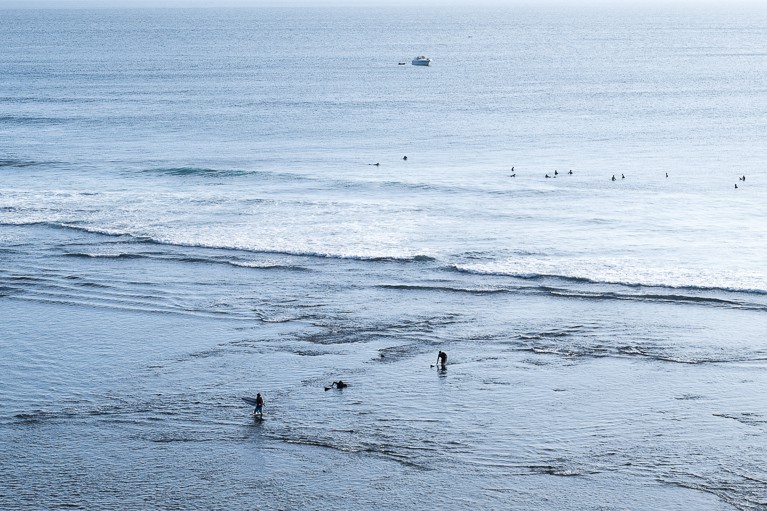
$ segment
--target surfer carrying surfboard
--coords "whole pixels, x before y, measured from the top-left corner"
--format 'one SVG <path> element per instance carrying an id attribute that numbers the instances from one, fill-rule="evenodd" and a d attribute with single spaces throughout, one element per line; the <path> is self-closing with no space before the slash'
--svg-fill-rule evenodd
<path id="1" fill-rule="evenodd" d="M 254 412 L 254 416 L 257 412 L 261 417 L 263 417 L 263 413 L 262 408 L 263 410 L 264 401 L 260 393 L 257 393 L 256 400 L 256 406 Z"/>

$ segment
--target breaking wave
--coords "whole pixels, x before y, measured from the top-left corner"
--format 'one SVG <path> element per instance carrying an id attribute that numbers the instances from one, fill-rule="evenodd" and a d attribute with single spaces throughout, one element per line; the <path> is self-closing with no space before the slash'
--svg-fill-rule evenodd
<path id="1" fill-rule="evenodd" d="M 39 226 L 56 229 L 78 231 L 93 234 L 129 239 L 134 242 L 162 246 L 189 248 L 231 250 L 255 254 L 268 254 L 326 259 L 354 260 L 363 261 L 409 263 L 429 262 L 436 261 L 435 257 L 424 254 L 420 254 L 397 256 L 334 253 L 308 250 L 283 250 L 253 249 L 247 247 L 200 243 L 184 243 L 156 238 L 149 236 L 129 232 L 122 230 L 86 226 L 63 222 L 39 221 L 22 221 L 20 222 L 5 222 L 0 225 L 27 226 Z"/>

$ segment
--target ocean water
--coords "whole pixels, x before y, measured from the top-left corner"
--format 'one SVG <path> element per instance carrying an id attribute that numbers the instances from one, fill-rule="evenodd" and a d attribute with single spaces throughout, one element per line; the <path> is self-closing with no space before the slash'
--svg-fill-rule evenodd
<path id="1" fill-rule="evenodd" d="M 767 342 L 767 186 L 765 128 L 767 124 L 767 13 L 690 10 L 423 10 L 366 9 L 138 10 L 0 10 L 0 481 L 1 509 L 267 509 L 767 510 Z M 266 399 L 264 421 L 255 420 L 241 398 L 260 392 Z M 450 355 L 447 371 L 434 368 L 439 349 Z M 409 65 L 421 53 L 434 59 L 430 68 Z M 342 391 L 324 389 L 339 377 L 350 384 Z"/>

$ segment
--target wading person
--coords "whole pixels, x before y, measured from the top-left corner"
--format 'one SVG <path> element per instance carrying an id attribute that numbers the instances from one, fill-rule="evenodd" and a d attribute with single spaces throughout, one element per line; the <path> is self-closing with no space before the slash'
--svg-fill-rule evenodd
<path id="1" fill-rule="evenodd" d="M 439 351 L 438 356 L 437 362 L 437 366 L 441 369 L 446 369 L 447 359 L 447 355 L 444 351 Z"/>
<path id="2" fill-rule="evenodd" d="M 257 392 L 256 401 L 256 406 L 254 411 L 254 415 L 258 413 L 260 417 L 263 417 L 263 410 L 264 400 L 259 392 L 258 394 Z"/>

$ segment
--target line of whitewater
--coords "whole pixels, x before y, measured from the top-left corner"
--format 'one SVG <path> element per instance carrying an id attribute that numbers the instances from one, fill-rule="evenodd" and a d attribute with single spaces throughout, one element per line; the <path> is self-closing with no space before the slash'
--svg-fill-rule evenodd
<path id="1" fill-rule="evenodd" d="M 39 221 L 21 222 L 0 222 L 0 226 L 15 226 L 19 227 L 30 226 L 40 226 L 55 229 L 69 230 L 118 238 L 127 238 L 131 243 L 188 248 L 196 248 L 218 250 L 232 250 L 255 254 L 264 254 L 326 259 L 352 260 L 378 262 L 397 262 L 401 263 L 418 262 L 428 262 L 437 261 L 435 257 L 423 254 L 415 254 L 411 256 L 377 255 L 342 254 L 327 252 L 256 249 L 247 247 L 200 243 L 183 243 L 155 238 L 147 235 L 118 231 L 113 229 L 101 228 L 72 224 L 63 222 Z M 127 257 L 135 256 L 129 253 Z M 98 255 L 84 254 L 98 257 Z"/>
<path id="2" fill-rule="evenodd" d="M 713 286 L 699 285 L 652 284 L 636 281 L 624 281 L 612 279 L 599 279 L 549 273 L 498 271 L 478 270 L 451 264 L 449 270 L 461 273 L 493 277 L 507 277 L 529 281 L 540 281 L 553 280 L 578 284 L 605 285 L 613 285 L 639 289 L 646 288 L 695 291 L 700 292 L 712 292 L 741 293 L 755 295 L 767 295 L 767 289 L 763 289 L 748 287 Z M 662 297 L 671 295 L 658 295 Z"/>
<path id="3" fill-rule="evenodd" d="M 731 287 L 696 285 L 652 284 L 637 282 L 572 276 L 553 273 L 545 273 L 479 270 L 464 267 L 451 261 L 440 261 L 438 257 L 426 254 L 400 255 L 368 255 L 296 250 L 274 250 L 201 243 L 182 243 L 124 231 L 61 222 L 41 221 L 25 222 L 0 222 L 0 226 L 34 226 L 75 231 L 124 239 L 126 243 L 198 249 L 227 250 L 251 254 L 369 262 L 414 263 L 430 263 L 430 269 L 489 278 L 501 278 L 533 283 L 533 288 L 541 292 L 566 298 L 643 300 L 700 303 L 757 310 L 767 310 L 767 303 L 749 303 L 742 300 L 699 295 L 705 293 L 744 294 L 754 296 L 767 296 L 767 289 L 748 287 Z M 183 255 L 174 259 L 187 262 L 219 264 L 223 263 L 241 267 L 268 268 L 272 266 L 261 263 L 228 257 L 209 257 Z M 444 291 L 456 291 L 474 293 L 492 293 L 520 291 L 522 287 L 502 285 L 499 289 L 492 286 L 475 286 L 438 289 Z M 71 257 L 114 258 L 124 258 L 159 257 L 155 254 L 125 252 L 114 254 L 77 252 L 66 254 Z M 619 286 L 634 289 L 637 293 L 629 293 L 612 290 L 583 289 L 582 285 L 595 286 Z M 421 285 L 386 284 L 391 287 L 409 288 L 413 290 L 426 290 Z M 308 270 L 300 265 L 287 265 L 287 269 Z M 657 292 L 646 292 L 653 289 L 674 291 L 673 293 Z M 578 290 L 567 287 L 580 284 Z M 532 286 L 525 286 L 524 290 L 529 291 Z"/>

